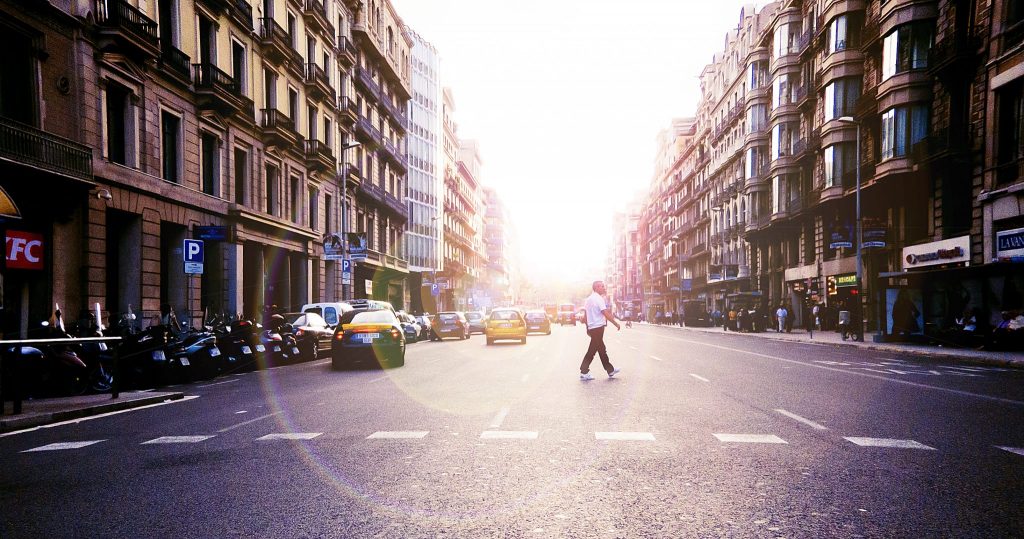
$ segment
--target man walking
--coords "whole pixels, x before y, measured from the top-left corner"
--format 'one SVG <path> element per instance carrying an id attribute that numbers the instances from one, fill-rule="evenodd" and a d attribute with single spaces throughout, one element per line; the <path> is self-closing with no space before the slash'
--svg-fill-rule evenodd
<path id="1" fill-rule="evenodd" d="M 776 311 L 777 327 L 777 333 L 782 333 L 785 329 L 786 319 L 788 313 L 784 305 L 781 303 Z"/>
<path id="2" fill-rule="evenodd" d="M 613 367 L 609 360 L 605 345 L 603 340 L 604 332 L 608 322 L 614 324 L 618 331 L 621 327 L 608 307 L 603 297 L 606 292 L 605 284 L 601 281 L 595 281 L 592 286 L 593 292 L 585 301 L 585 322 L 587 326 L 587 332 L 590 338 L 590 344 L 580 367 L 580 381 L 587 381 L 595 379 L 589 372 L 590 365 L 595 355 L 599 355 L 603 366 L 610 379 L 621 371 Z"/>

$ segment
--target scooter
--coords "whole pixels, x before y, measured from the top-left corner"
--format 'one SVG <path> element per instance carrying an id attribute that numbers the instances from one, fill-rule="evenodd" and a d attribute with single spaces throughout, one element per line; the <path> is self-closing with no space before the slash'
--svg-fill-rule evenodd
<path id="1" fill-rule="evenodd" d="M 110 390 L 114 379 L 109 375 L 112 356 L 83 355 L 81 345 L 68 343 L 42 343 L 38 346 L 26 346 L 12 347 L 6 351 L 14 369 L 23 394 L 32 397 L 69 395 L 81 395 L 90 391 L 101 392 Z M 69 339 L 73 338 L 64 325 L 62 313 L 58 305 L 50 321 L 42 321 L 31 337 L 42 339 Z"/>

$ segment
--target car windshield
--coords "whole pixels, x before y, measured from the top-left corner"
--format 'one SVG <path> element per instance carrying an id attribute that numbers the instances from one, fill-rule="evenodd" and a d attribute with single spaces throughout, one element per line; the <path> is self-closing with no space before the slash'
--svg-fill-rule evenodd
<path id="1" fill-rule="evenodd" d="M 504 311 L 493 311 L 489 317 L 493 320 L 515 320 L 519 319 L 518 312 L 510 310 Z"/>
<path id="2" fill-rule="evenodd" d="M 342 320 L 342 324 L 392 324 L 396 322 L 395 316 L 388 310 L 376 310 L 374 311 L 352 311 L 344 314 Z"/>
<path id="3" fill-rule="evenodd" d="M 532 320 L 540 321 L 545 319 L 546 315 L 543 313 L 527 313 L 525 317 L 528 320 L 534 321 Z"/>
<path id="4" fill-rule="evenodd" d="M 481 314 L 473 312 L 474 313 L 467 313 L 465 318 L 469 321 L 478 321 L 482 319 L 483 318 Z"/>
<path id="5" fill-rule="evenodd" d="M 438 318 L 443 322 L 453 322 L 458 320 L 458 315 L 453 313 L 443 313 L 438 315 Z"/>

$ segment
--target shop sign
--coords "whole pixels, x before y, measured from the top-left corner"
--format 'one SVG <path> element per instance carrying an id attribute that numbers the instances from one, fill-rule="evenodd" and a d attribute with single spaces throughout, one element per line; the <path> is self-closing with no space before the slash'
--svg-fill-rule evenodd
<path id="1" fill-rule="evenodd" d="M 685 291 L 692 291 L 692 279 L 687 278 L 683 278 L 685 279 L 682 279 L 682 290 Z"/>
<path id="2" fill-rule="evenodd" d="M 841 224 L 837 222 L 833 224 L 830 234 L 830 249 L 849 248 L 853 248 L 852 235 L 852 227 L 850 227 L 848 223 Z"/>
<path id="3" fill-rule="evenodd" d="M 846 274 L 835 276 L 835 283 L 837 288 L 842 288 L 857 287 L 857 278 L 856 274 Z"/>
<path id="4" fill-rule="evenodd" d="M 904 264 L 904 270 L 915 268 L 946 264 L 969 263 L 970 249 L 970 235 L 918 245 L 905 247 L 902 252 Z"/>
<path id="5" fill-rule="evenodd" d="M 1024 228 L 1018 228 L 1009 230 L 1001 231 L 996 231 L 996 259 L 1002 261 L 1013 261 L 1015 262 L 1024 261 Z"/>
<path id="6" fill-rule="evenodd" d="M 44 240 L 43 235 L 34 233 L 12 230 L 6 230 L 6 268 L 11 269 L 44 270 L 43 254 L 44 246 Z"/>
<path id="7" fill-rule="evenodd" d="M 864 217 L 862 221 L 862 246 L 865 248 L 884 248 L 886 245 L 887 231 L 887 223 L 881 219 L 869 217 Z"/>
<path id="8" fill-rule="evenodd" d="M 227 226 L 200 226 L 198 225 L 193 227 L 193 234 L 196 239 L 207 241 L 227 241 Z"/>

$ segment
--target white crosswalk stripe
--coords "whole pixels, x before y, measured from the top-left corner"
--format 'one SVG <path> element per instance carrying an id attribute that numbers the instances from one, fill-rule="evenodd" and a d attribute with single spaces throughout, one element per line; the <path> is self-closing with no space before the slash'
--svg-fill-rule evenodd
<path id="1" fill-rule="evenodd" d="M 719 433 L 713 433 L 714 436 L 724 443 L 755 443 L 778 444 L 788 444 L 788 442 L 774 435 L 756 434 L 741 434 Z"/>
<path id="2" fill-rule="evenodd" d="M 164 436 L 144 442 L 140 445 L 155 444 L 167 444 L 190 443 L 198 443 L 215 437 L 211 435 L 199 435 L 195 436 Z"/>
<path id="3" fill-rule="evenodd" d="M 423 439 L 430 431 L 378 431 L 368 436 L 367 439 Z"/>
<path id="4" fill-rule="evenodd" d="M 861 437 L 845 437 L 843 438 L 859 446 L 866 447 L 900 448 L 901 449 L 912 449 L 935 450 L 935 448 L 925 445 L 913 440 Z"/>
<path id="5" fill-rule="evenodd" d="M 38 447 L 23 451 L 23 453 L 32 452 L 53 451 L 79 449 L 106 441 L 107 440 L 94 440 L 90 441 L 62 442 L 49 444 L 44 446 Z"/>
<path id="6" fill-rule="evenodd" d="M 996 446 L 1000 449 L 1012 453 L 1019 455 L 1024 456 L 1024 448 L 1018 448 L 1002 446 Z"/>
<path id="7" fill-rule="evenodd" d="M 256 439 L 259 441 L 280 440 L 310 440 L 322 435 L 324 433 L 272 433 Z"/>

